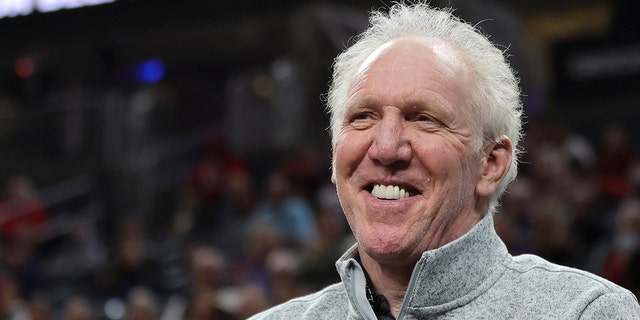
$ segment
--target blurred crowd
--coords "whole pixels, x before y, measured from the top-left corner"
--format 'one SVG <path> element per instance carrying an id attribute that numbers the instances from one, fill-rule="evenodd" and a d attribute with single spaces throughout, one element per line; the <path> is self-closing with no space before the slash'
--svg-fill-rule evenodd
<path id="1" fill-rule="evenodd" d="M 112 234 L 79 215 L 61 232 L 51 232 L 51 217 L 30 177 L 16 176 L 5 183 L 0 203 L 0 319 L 70 319 L 137 319 L 243 319 L 274 304 L 314 291 L 339 280 L 333 262 L 354 242 L 342 213 L 330 176 L 330 151 L 312 145 L 281 156 L 275 165 L 258 172 L 247 157 L 234 151 L 222 134 L 209 138 L 205 154 L 192 165 L 178 192 L 178 200 L 165 228 L 155 227 L 139 216 L 121 216 Z M 640 160 L 625 127 L 613 124 L 605 126 L 597 139 L 588 139 L 566 125 L 549 121 L 530 119 L 526 126 L 519 177 L 508 189 L 496 219 L 497 230 L 513 254 L 535 253 L 549 260 L 591 271 L 640 294 Z"/>

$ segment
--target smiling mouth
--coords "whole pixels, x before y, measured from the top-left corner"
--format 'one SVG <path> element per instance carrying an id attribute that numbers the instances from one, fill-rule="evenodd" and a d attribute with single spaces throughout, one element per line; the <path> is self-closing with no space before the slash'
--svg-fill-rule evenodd
<path id="1" fill-rule="evenodd" d="M 391 185 L 371 184 L 367 189 L 373 196 L 379 199 L 390 200 L 396 200 L 410 197 L 417 194 L 417 191 L 412 189 L 401 187 L 397 185 Z"/>

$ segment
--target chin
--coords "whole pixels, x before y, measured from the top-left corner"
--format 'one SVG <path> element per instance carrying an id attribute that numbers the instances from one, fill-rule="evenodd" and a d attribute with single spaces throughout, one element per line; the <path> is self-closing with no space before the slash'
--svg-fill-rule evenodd
<path id="1" fill-rule="evenodd" d="M 406 240 L 406 238 L 398 238 L 398 241 L 394 241 L 387 238 L 382 240 L 360 242 L 359 245 L 366 254 L 375 260 L 380 262 L 383 261 L 402 261 L 411 256 L 415 249 L 399 240 Z"/>

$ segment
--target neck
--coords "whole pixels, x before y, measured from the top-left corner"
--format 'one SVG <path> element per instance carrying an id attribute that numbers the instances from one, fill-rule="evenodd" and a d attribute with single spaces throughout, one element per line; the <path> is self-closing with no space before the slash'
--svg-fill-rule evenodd
<path id="1" fill-rule="evenodd" d="M 384 266 L 365 254 L 361 254 L 361 261 L 363 266 L 370 278 L 375 292 L 385 296 L 389 303 L 391 313 L 397 318 L 401 308 L 411 277 L 415 263 L 410 264 L 402 267 L 394 266 Z"/>

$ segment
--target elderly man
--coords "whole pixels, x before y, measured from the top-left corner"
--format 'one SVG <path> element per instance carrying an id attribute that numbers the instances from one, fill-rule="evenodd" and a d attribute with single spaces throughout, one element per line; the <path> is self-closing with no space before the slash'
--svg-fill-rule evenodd
<path id="1" fill-rule="evenodd" d="M 295 299 L 256 315 L 253 319 L 629 319 L 640 319 L 640 306 L 632 293 L 590 273 L 553 264 L 533 255 L 512 257 L 495 231 L 492 217 L 501 194 L 516 175 L 522 111 L 517 81 L 502 53 L 474 28 L 453 16 L 450 11 L 433 9 L 424 4 L 395 4 L 388 13 L 372 13 L 370 27 L 354 45 L 338 56 L 334 66 L 333 82 L 328 97 L 333 138 L 333 177 L 343 209 L 357 242 L 336 264 L 342 281 L 311 295 Z"/>

